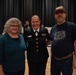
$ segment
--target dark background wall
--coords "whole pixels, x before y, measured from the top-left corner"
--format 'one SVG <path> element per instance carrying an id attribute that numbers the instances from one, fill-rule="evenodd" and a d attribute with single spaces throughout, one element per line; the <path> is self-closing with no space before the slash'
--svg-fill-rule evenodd
<path id="1" fill-rule="evenodd" d="M 58 5 L 63 5 L 65 8 L 67 12 L 67 20 L 70 21 L 75 22 L 76 24 L 76 16 L 75 18 L 76 14 L 76 13 L 75 9 L 76 11 L 75 5 L 76 1 L 75 3 L 76 0 L 0 0 L 0 35 L 2 33 L 3 29 L 3 27 L 5 23 L 8 19 L 12 17 L 16 17 L 20 19 L 23 25 L 25 20 L 31 21 L 30 20 L 31 16 L 36 14 L 39 15 L 40 19 L 41 18 L 42 23 L 40 24 L 43 24 L 48 27 L 52 27 L 55 23 L 54 14 L 55 7 L 60 6 Z"/>

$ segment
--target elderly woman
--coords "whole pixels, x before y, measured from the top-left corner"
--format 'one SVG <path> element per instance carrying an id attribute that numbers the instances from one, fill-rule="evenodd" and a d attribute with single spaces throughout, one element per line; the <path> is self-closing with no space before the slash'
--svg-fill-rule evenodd
<path id="1" fill-rule="evenodd" d="M 15 18 L 11 18 L 5 23 L 4 28 L 3 34 L 0 38 L 0 75 L 24 75 L 25 67 L 25 53 L 26 47 L 23 36 L 21 35 L 23 34 L 19 34 L 22 32 L 22 25 L 19 19 Z"/>

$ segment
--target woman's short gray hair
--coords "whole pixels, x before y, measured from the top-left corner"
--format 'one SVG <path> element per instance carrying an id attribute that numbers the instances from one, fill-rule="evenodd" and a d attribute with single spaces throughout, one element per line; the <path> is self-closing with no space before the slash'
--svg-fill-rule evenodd
<path id="1" fill-rule="evenodd" d="M 19 29 L 18 33 L 22 33 L 22 25 L 21 21 L 17 18 L 13 18 L 15 17 L 11 18 L 8 20 L 6 22 L 4 26 L 3 34 L 4 33 L 8 33 L 8 29 L 9 29 L 11 23 L 16 22 L 14 21 L 18 22 L 19 28 Z"/>

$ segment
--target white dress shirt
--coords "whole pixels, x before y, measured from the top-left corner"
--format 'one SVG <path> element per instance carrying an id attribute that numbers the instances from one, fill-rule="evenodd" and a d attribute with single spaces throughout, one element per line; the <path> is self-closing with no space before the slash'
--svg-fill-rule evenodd
<path id="1" fill-rule="evenodd" d="M 39 28 L 37 30 L 33 29 L 34 31 L 36 36 L 38 36 Z"/>

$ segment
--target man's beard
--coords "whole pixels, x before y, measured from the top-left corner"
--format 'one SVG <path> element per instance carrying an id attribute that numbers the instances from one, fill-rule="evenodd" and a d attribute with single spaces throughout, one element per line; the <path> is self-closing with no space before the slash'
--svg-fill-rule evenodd
<path id="1" fill-rule="evenodd" d="M 60 17 L 58 18 L 57 19 L 58 24 L 59 23 L 63 23 L 64 22 L 64 18 Z"/>

